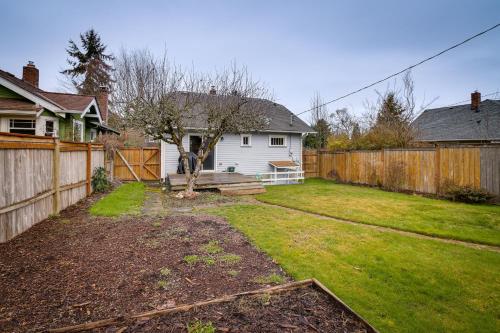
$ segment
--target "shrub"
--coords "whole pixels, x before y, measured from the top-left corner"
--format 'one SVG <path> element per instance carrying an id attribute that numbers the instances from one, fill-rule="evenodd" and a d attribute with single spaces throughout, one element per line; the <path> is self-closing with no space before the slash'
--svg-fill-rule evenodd
<path id="1" fill-rule="evenodd" d="M 395 162 L 389 164 L 385 177 L 385 181 L 384 188 L 390 191 L 400 191 L 403 187 L 405 180 L 406 175 L 405 174 L 405 162 Z"/>
<path id="2" fill-rule="evenodd" d="M 94 170 L 93 175 L 91 180 L 91 184 L 92 186 L 94 191 L 99 192 L 103 192 L 109 189 L 110 187 L 110 182 L 108 181 L 105 168 L 101 167 L 96 167 Z"/>
<path id="3" fill-rule="evenodd" d="M 479 188 L 475 188 L 469 185 L 463 186 L 456 185 L 447 183 L 443 187 L 444 197 L 449 200 L 454 201 L 469 203 L 483 203 L 489 201 L 495 196 L 484 189 Z"/>

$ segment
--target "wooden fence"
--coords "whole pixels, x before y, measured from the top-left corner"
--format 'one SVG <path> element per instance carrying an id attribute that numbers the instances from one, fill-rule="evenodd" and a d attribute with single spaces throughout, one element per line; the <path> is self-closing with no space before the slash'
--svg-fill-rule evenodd
<path id="1" fill-rule="evenodd" d="M 103 145 L 59 141 L 58 138 L 0 133 L 0 243 L 8 240 L 25 231 L 35 224 L 75 203 L 91 193 L 91 176 L 94 168 L 105 165 Z"/>
<path id="2" fill-rule="evenodd" d="M 133 148 L 121 148 L 116 151 L 114 157 L 114 170 L 113 174 L 115 178 L 122 180 L 131 180 L 142 181 L 140 180 L 152 181 L 160 179 L 160 148 L 156 147 L 145 147 L 143 148 L 135 147 Z"/>
<path id="3" fill-rule="evenodd" d="M 449 147 L 406 149 L 389 149 L 374 151 L 360 151 L 338 152 L 307 150 L 303 152 L 303 166 L 306 177 L 318 177 L 337 180 L 341 182 L 381 186 L 424 193 L 440 194 L 440 188 L 447 183 L 452 183 L 456 185 L 471 185 L 477 188 L 481 187 L 498 196 L 500 195 L 500 146 L 482 146 L 480 147 Z"/>

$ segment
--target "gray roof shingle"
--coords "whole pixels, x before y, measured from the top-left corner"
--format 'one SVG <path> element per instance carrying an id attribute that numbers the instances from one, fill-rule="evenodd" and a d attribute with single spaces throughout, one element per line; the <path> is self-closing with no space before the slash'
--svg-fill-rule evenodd
<path id="1" fill-rule="evenodd" d="M 248 103 L 243 106 L 245 108 L 257 108 L 262 111 L 262 113 L 268 120 L 268 126 L 263 130 L 266 131 L 286 132 L 301 133 L 309 133 L 315 131 L 303 121 L 284 106 L 269 100 L 253 98 L 248 98 Z M 201 110 L 201 106 L 197 105 L 197 109 L 194 113 L 198 115 L 185 120 L 184 126 L 195 129 L 206 128 L 206 114 Z M 210 98 L 210 95 L 206 94 L 206 97 Z M 185 95 L 185 92 L 180 93 Z"/>
<path id="2" fill-rule="evenodd" d="M 472 110 L 470 104 L 432 109 L 425 110 L 413 123 L 413 125 L 417 131 L 417 141 L 483 141 L 500 140 L 500 100 L 487 100 L 481 101 L 478 113 Z"/>

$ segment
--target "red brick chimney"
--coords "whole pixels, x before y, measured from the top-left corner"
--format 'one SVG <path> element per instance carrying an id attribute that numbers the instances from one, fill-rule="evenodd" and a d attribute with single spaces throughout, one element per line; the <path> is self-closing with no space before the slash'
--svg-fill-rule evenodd
<path id="1" fill-rule="evenodd" d="M 28 64 L 25 66 L 23 66 L 23 73 L 22 77 L 23 81 L 24 81 L 38 88 L 39 84 L 39 71 L 36 67 L 33 61 L 28 61 Z"/>
<path id="2" fill-rule="evenodd" d="M 478 112 L 481 101 L 481 93 L 477 91 L 476 91 L 472 93 L 471 94 L 471 110 Z"/>
<path id="3" fill-rule="evenodd" d="M 102 119 L 105 124 L 107 124 L 108 118 L 108 88 L 105 86 L 101 86 L 97 97 L 97 102 L 100 110 L 101 116 Z"/>

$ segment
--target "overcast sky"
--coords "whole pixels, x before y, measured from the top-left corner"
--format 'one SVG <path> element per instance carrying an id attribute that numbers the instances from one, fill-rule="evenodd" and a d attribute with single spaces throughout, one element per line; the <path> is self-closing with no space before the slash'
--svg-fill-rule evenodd
<path id="1" fill-rule="evenodd" d="M 379 79 L 500 22 L 500 1 L 436 1 L 358 1 L 354 0 L 336 1 L 134 1 L 16 1 L 2 2 L 0 67 L 20 77 L 24 63 L 32 59 L 40 70 L 40 85 L 42 89 L 58 91 L 62 89 L 58 72 L 66 66 L 65 48 L 70 38 L 77 39 L 79 34 L 92 26 L 100 33 L 110 52 L 116 52 L 121 48 L 148 48 L 160 55 L 165 47 L 176 63 L 192 66 L 203 71 L 224 67 L 233 60 L 248 67 L 254 77 L 264 81 L 272 90 L 277 101 L 297 113 L 309 108 L 310 100 L 315 91 L 319 91 L 325 100 L 331 99 Z M 500 90 L 500 28 L 413 70 L 417 99 L 429 101 L 438 97 L 433 106 L 437 107 L 468 99 L 472 91 L 477 89 L 484 94 Z M 358 115 L 364 112 L 364 101 L 376 99 L 374 88 L 329 106 L 329 111 L 346 106 Z M 383 92 L 388 85 L 384 83 L 375 88 Z"/>

